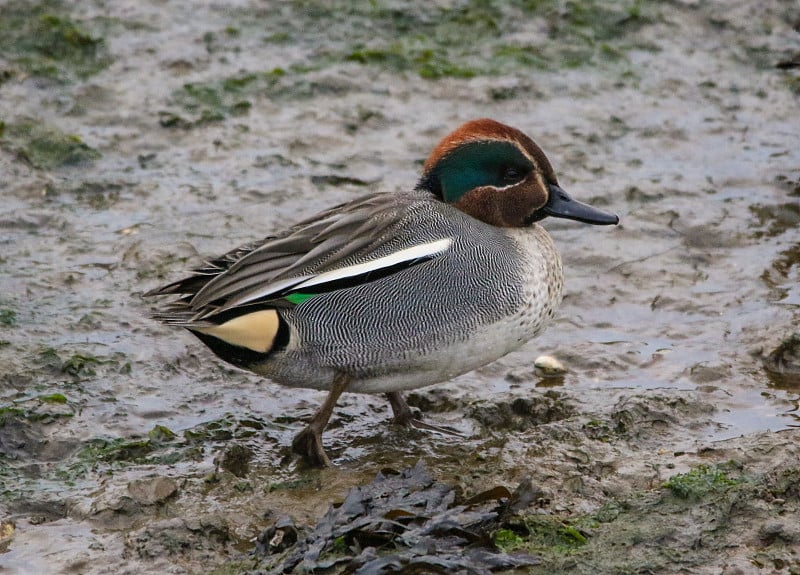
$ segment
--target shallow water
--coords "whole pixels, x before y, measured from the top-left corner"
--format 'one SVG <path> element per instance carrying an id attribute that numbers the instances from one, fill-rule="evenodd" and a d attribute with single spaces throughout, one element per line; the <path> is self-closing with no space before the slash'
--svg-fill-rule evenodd
<path id="1" fill-rule="evenodd" d="M 373 189 L 390 191 L 413 186 L 423 159 L 440 137 L 466 119 L 489 116 L 523 129 L 545 149 L 568 193 L 621 215 L 616 229 L 546 221 L 563 257 L 568 290 L 559 318 L 544 335 L 498 362 L 413 397 L 437 423 L 454 425 L 471 438 L 467 442 L 386 429 L 387 408 L 381 398 L 345 396 L 326 440 L 346 474 L 328 470 L 311 480 L 345 488 L 384 465 L 429 456 L 447 468 L 472 450 L 499 453 L 466 409 L 554 388 L 585 414 L 607 413 L 621 401 L 658 392 L 710 407 L 706 415 L 682 422 L 673 445 L 691 445 L 798 426 L 798 379 L 775 381 L 761 361 L 800 326 L 800 132 L 797 72 L 773 67 L 800 49 L 788 4 L 732 2 L 724 15 L 698 2 L 642 3 L 642 22 L 609 39 L 587 26 L 576 33 L 597 35 L 588 61 L 568 66 L 559 59 L 575 39 L 565 22 L 541 51 L 557 58 L 549 65 L 497 61 L 498 73 L 488 73 L 500 44 L 529 47 L 556 17 L 524 13 L 513 3 L 498 11 L 499 30 L 464 29 L 477 35 L 473 52 L 448 45 L 450 30 L 440 27 L 441 51 L 475 76 L 447 72 L 435 79 L 413 66 L 427 57 L 361 63 L 363 44 L 373 48 L 404 30 L 399 10 L 394 21 L 367 7 L 333 16 L 316 4 L 241 2 L 200 6 L 187 2 L 51 3 L 41 10 L 80 22 L 105 43 L 111 63 L 95 74 L 37 75 L 6 45 L 0 61 L 10 75 L 0 85 L 0 115 L 7 128 L 0 144 L 0 366 L 0 456 L 4 514 L 15 518 L 17 533 L 0 560 L 9 572 L 120 572 L 119 555 L 131 571 L 198 569 L 197 557 L 176 561 L 168 552 L 143 551 L 126 538 L 156 519 L 147 511 L 122 521 L 102 504 L 134 478 L 162 474 L 191 482 L 181 503 L 256 515 L 272 505 L 311 518 L 330 502 L 323 493 L 272 491 L 255 501 L 230 503 L 222 493 L 204 494 L 200 478 L 214 470 L 215 449 L 232 435 L 254 448 L 255 485 L 306 479 L 303 471 L 284 459 L 292 435 L 321 400 L 321 393 L 281 388 L 217 363 L 191 336 L 153 323 L 141 294 L 216 254 Z M 75 166 L 37 167 L 25 137 L 14 138 L 12 127 L 27 122 L 74 134 L 103 157 Z M 138 458 L 91 450 L 97 446 L 143 440 L 156 426 L 205 432 L 192 450 L 169 457 L 159 444 Z M 501 471 L 514 475 L 531 463 L 514 459 L 532 440 L 526 433 L 509 435 Z M 212 87 L 234 77 L 244 87 L 213 92 L 215 102 L 188 105 L 185 84 Z M 561 380 L 542 379 L 532 368 L 535 356 L 558 356 L 570 370 Z M 245 543 L 266 520 L 243 520 L 234 540 Z M 440 16 L 439 8 L 419 8 L 419 27 Z M 265 73 L 264 78 L 241 80 L 245 73 Z M 467 12 L 479 3 L 453 4 Z M 175 115 L 184 123 L 163 127 Z"/>

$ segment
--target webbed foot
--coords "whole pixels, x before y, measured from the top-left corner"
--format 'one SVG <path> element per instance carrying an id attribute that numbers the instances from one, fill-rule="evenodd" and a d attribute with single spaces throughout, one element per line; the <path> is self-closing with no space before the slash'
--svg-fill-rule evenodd
<path id="1" fill-rule="evenodd" d="M 297 454 L 301 456 L 308 465 L 315 467 L 328 467 L 332 465 L 325 451 L 322 443 L 321 430 L 318 430 L 314 427 L 313 422 L 294 437 L 292 444 L 292 450 Z"/>

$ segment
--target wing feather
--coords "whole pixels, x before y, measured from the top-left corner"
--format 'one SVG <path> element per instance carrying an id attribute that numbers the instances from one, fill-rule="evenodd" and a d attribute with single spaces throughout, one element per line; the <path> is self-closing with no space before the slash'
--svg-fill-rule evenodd
<path id="1" fill-rule="evenodd" d="M 345 280 L 362 281 L 377 269 L 389 274 L 388 268 L 433 256 L 449 247 L 450 240 L 446 238 L 417 245 L 409 243 L 394 250 L 380 250 L 397 235 L 408 215 L 410 207 L 419 196 L 381 193 L 368 196 L 330 209 L 299 223 L 280 234 L 270 236 L 259 242 L 244 245 L 208 262 L 188 277 L 151 291 L 145 295 L 179 294 L 183 296 L 170 303 L 158 317 L 168 322 L 198 322 L 240 306 L 246 306 L 282 297 L 303 286 L 319 289 L 325 285 Z"/>

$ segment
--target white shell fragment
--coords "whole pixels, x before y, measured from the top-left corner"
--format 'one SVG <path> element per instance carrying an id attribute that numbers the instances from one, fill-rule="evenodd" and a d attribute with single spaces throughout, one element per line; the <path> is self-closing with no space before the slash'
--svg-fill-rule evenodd
<path id="1" fill-rule="evenodd" d="M 560 376 L 567 372 L 566 366 L 553 356 L 543 355 L 536 358 L 533 365 L 540 374 L 546 377 Z"/>

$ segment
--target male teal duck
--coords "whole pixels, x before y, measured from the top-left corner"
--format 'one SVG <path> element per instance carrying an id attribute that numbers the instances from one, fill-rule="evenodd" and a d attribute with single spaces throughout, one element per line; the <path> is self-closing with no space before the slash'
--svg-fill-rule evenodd
<path id="1" fill-rule="evenodd" d="M 559 186 L 553 169 L 543 151 L 523 132 L 488 118 L 468 122 L 444 138 L 433 150 L 413 191 L 373 194 L 326 210 L 281 232 L 213 259 L 186 278 L 151 291 L 145 295 L 179 294 L 155 316 L 167 324 L 188 328 L 222 360 L 286 386 L 329 390 L 326 399 L 307 427 L 293 439 L 293 450 L 313 465 L 330 465 L 322 444 L 322 433 L 342 392 L 386 393 L 398 424 L 420 426 L 400 392 L 442 382 L 498 359 L 538 335 L 553 316 L 562 298 L 563 275 L 560 258 L 549 235 L 537 222 L 550 215 L 596 225 L 617 225 L 618 217 L 571 199 Z"/>

